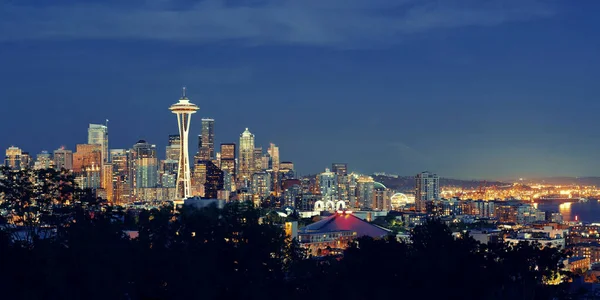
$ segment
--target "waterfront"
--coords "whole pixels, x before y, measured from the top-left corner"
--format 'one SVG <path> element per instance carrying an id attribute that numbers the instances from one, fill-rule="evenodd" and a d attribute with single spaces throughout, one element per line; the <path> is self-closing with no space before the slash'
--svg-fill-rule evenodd
<path id="1" fill-rule="evenodd" d="M 565 203 L 561 204 L 553 203 L 539 204 L 537 208 L 543 211 L 547 211 L 560 212 L 564 220 L 565 221 L 569 221 L 578 220 L 585 223 L 600 223 L 600 203 L 596 200 L 590 200 L 587 202 L 579 202 Z"/>

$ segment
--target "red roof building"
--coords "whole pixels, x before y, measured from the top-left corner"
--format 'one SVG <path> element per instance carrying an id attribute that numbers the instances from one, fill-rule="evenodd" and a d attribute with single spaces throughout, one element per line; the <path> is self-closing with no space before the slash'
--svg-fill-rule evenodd
<path id="1" fill-rule="evenodd" d="M 309 254 L 317 256 L 324 255 L 329 252 L 340 252 L 338 250 L 345 249 L 350 241 L 356 238 L 366 236 L 374 238 L 382 238 L 392 233 L 390 230 L 371 224 L 355 216 L 350 212 L 339 212 L 307 226 L 300 230 L 298 234 L 301 245 L 309 250 Z"/>

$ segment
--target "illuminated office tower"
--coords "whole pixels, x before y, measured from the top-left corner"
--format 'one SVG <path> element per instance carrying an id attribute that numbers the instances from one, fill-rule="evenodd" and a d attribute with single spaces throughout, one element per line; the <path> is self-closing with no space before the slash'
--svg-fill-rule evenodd
<path id="1" fill-rule="evenodd" d="M 206 176 L 204 186 L 204 197 L 210 199 L 217 199 L 218 195 L 218 191 L 224 190 L 224 172 L 220 169 L 214 164 L 210 161 L 206 161 Z"/>
<path id="2" fill-rule="evenodd" d="M 102 164 L 102 146 L 99 144 L 77 144 L 76 147 L 76 151 L 73 155 L 73 171 L 77 173 L 86 172 L 84 171 L 97 168 L 99 169 Z"/>
<path id="3" fill-rule="evenodd" d="M 375 183 L 372 177 L 368 176 L 360 176 L 356 181 L 356 187 L 357 203 L 359 208 L 364 209 L 372 209 L 373 207 L 374 196 L 375 188 Z"/>
<path id="4" fill-rule="evenodd" d="M 263 154 L 262 147 L 258 147 L 253 150 L 253 158 L 254 164 L 253 173 L 256 172 L 258 172 L 263 170 L 263 159 L 262 161 Z"/>
<path id="5" fill-rule="evenodd" d="M 297 176 L 295 176 L 294 165 L 292 162 L 281 162 L 280 164 L 279 173 L 280 171 L 280 175 L 279 177 L 283 180 L 289 179 L 293 179 Z"/>
<path id="6" fill-rule="evenodd" d="M 186 89 L 183 87 L 183 93 L 178 103 L 171 105 L 170 110 L 177 116 L 180 139 L 179 169 L 177 173 L 177 189 L 176 196 L 180 199 L 184 199 L 191 196 L 191 175 L 189 159 L 189 149 L 188 145 L 189 131 L 191 120 L 191 115 L 195 113 L 199 110 L 198 106 L 190 102 L 186 95 Z"/>
<path id="7" fill-rule="evenodd" d="M 53 156 L 54 163 L 57 170 L 65 169 L 66 170 L 72 170 L 73 168 L 73 153 L 71 150 L 67 150 L 63 147 L 60 148 L 54 151 Z"/>
<path id="8" fill-rule="evenodd" d="M 246 128 L 244 132 L 240 135 L 239 152 L 239 156 L 238 176 L 240 181 L 251 180 L 253 174 L 255 169 L 254 156 L 254 148 L 255 136 Z"/>
<path id="9" fill-rule="evenodd" d="M 236 175 L 236 143 L 222 143 L 220 146 L 220 167 L 223 171 L 228 173 L 235 181 Z"/>
<path id="10" fill-rule="evenodd" d="M 293 162 L 285 161 L 280 163 L 280 170 L 281 170 L 285 169 L 294 171 L 294 166 Z"/>
<path id="11" fill-rule="evenodd" d="M 167 146 L 166 147 L 166 160 L 172 160 L 179 161 L 180 145 L 180 136 L 178 135 L 169 135 L 169 141 Z"/>
<path id="12" fill-rule="evenodd" d="M 267 151 L 270 156 L 271 164 L 270 168 L 271 167 L 273 179 L 273 187 L 276 195 L 278 196 L 280 193 L 280 182 L 279 178 L 280 166 L 280 160 L 279 147 L 277 147 L 274 143 L 270 143 L 270 145 L 268 151 Z"/>
<path id="13" fill-rule="evenodd" d="M 271 158 L 271 166 L 274 173 L 275 173 L 279 172 L 280 168 L 280 164 L 279 147 L 272 143 L 270 143 L 270 147 L 269 147 L 268 151 L 267 151 Z"/>
<path id="14" fill-rule="evenodd" d="M 415 177 L 415 203 L 417 212 L 425 212 L 427 207 L 427 202 L 432 201 L 439 200 L 439 177 L 435 174 L 426 171 L 419 174 Z"/>
<path id="15" fill-rule="evenodd" d="M 42 151 L 42 152 L 37 155 L 36 160 L 33 168 L 37 170 L 54 168 L 54 163 L 49 152 L 45 150 Z"/>
<path id="16" fill-rule="evenodd" d="M 132 195 L 130 171 L 130 164 L 129 160 L 131 151 L 123 149 L 111 149 L 110 153 L 113 175 L 112 174 L 113 186 L 113 199 L 114 203 L 119 205 L 129 203 L 132 199 Z"/>
<path id="17" fill-rule="evenodd" d="M 207 163 L 211 161 L 203 160 L 196 160 L 194 166 L 194 170 L 192 174 L 191 181 L 191 190 L 192 196 L 197 196 L 204 197 L 207 171 Z"/>
<path id="18" fill-rule="evenodd" d="M 17 147 L 11 146 L 6 150 L 5 165 L 7 167 L 14 170 L 18 170 L 25 167 L 22 166 L 22 151 L 21 149 Z"/>
<path id="19" fill-rule="evenodd" d="M 331 169 L 326 168 L 325 172 L 318 175 L 319 189 L 321 195 L 324 202 L 331 201 L 335 202 L 338 200 L 337 187 L 337 175 L 329 170 Z"/>
<path id="20" fill-rule="evenodd" d="M 372 209 L 381 210 L 390 210 L 391 206 L 391 191 L 388 189 L 382 184 L 378 182 L 374 182 L 374 191 L 373 198 Z"/>
<path id="21" fill-rule="evenodd" d="M 267 154 L 261 157 L 261 170 L 268 170 L 272 171 L 272 161 L 271 157 L 267 152 Z"/>
<path id="22" fill-rule="evenodd" d="M 348 171 L 347 164 L 345 163 L 332 163 L 332 172 L 337 174 L 338 180 L 338 197 L 340 201 L 344 201 L 348 206 L 350 203 L 350 191 Z"/>
<path id="23" fill-rule="evenodd" d="M 21 155 L 21 169 L 25 169 L 33 167 L 33 163 L 34 163 L 33 159 L 29 152 L 25 152 L 24 150 Z"/>
<path id="24" fill-rule="evenodd" d="M 343 175 L 341 176 L 348 175 L 347 169 L 348 171 L 347 164 L 345 163 L 333 163 L 332 166 L 331 171 L 335 173 L 339 176 L 341 175 Z"/>
<path id="25" fill-rule="evenodd" d="M 199 152 L 201 160 L 212 160 L 215 158 L 214 141 L 214 119 L 203 118 L 201 121 L 202 123 L 202 128 L 199 145 Z"/>
<path id="26" fill-rule="evenodd" d="M 135 166 L 135 188 L 153 188 L 157 186 L 158 182 L 158 160 L 156 154 L 156 146 L 148 143 L 143 140 L 141 140 L 133 146 L 132 152 L 135 158 L 134 162 Z"/>
<path id="27" fill-rule="evenodd" d="M 252 194 L 256 197 L 255 201 L 262 200 L 270 195 L 271 187 L 271 175 L 264 171 L 260 171 L 262 172 L 257 172 L 253 174 L 252 179 Z"/>
<path id="28" fill-rule="evenodd" d="M 102 163 L 105 163 L 109 161 L 108 142 L 108 128 L 106 125 L 94 124 L 89 124 L 88 133 L 88 144 L 96 144 L 101 146 Z"/>
<path id="29" fill-rule="evenodd" d="M 113 173 L 114 173 L 112 164 L 105 164 L 102 166 L 101 183 L 101 188 L 103 189 L 104 193 L 104 199 L 113 204 L 115 200 L 114 195 Z"/>
<path id="30" fill-rule="evenodd" d="M 177 167 L 178 161 L 174 160 L 162 160 L 160 170 L 160 177 L 159 179 L 161 187 L 168 188 L 176 188 L 177 172 Z"/>

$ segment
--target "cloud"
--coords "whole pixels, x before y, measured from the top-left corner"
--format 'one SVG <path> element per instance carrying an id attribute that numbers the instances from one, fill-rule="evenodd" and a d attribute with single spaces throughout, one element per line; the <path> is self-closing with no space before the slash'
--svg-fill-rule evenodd
<path id="1" fill-rule="evenodd" d="M 141 39 L 209 43 L 217 41 L 235 41 L 251 45 L 285 45 L 290 44 L 318 46 L 350 46 L 393 43 L 403 36 L 439 29 L 472 26 L 487 26 L 552 16 L 555 11 L 549 2 L 541 0 L 314 0 L 214 0 L 192 1 L 175 0 L 89 1 L 55 2 L 48 6 L 18 5 L 16 1 L 0 0 L 0 40 L 75 39 Z"/>

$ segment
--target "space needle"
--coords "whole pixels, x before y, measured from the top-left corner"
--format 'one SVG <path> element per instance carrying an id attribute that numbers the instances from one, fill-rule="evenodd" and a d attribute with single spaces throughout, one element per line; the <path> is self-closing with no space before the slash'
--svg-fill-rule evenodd
<path id="1" fill-rule="evenodd" d="M 195 113 L 199 110 L 198 106 L 190 102 L 186 95 L 186 88 L 183 86 L 182 95 L 178 102 L 172 105 L 169 109 L 171 112 L 177 115 L 178 125 L 180 136 L 179 167 L 178 168 L 176 190 L 176 202 L 181 203 L 183 199 L 191 197 L 191 175 L 189 161 L 188 140 L 188 136 L 191 120 L 191 115 Z"/>

